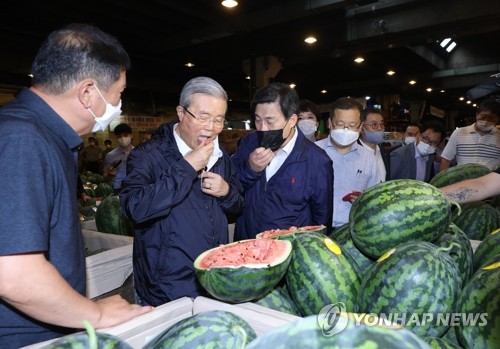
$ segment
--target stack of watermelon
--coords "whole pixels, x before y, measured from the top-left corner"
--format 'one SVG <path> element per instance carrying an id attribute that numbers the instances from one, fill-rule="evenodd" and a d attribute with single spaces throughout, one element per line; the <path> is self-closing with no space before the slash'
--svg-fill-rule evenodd
<path id="1" fill-rule="evenodd" d="M 262 232 L 258 238 L 291 241 L 292 249 L 287 267 L 282 257 L 280 263 L 285 272 L 281 279 L 264 280 L 268 271 L 260 265 L 231 266 L 222 278 L 214 277 L 211 282 L 219 285 L 219 293 L 230 287 L 231 294 L 245 294 L 247 300 L 281 311 L 306 317 L 311 315 L 317 320 L 327 307 L 346 311 L 385 316 L 396 315 L 395 319 L 388 318 L 430 343 L 447 347 L 472 347 L 474 342 L 482 343 L 485 348 L 500 348 L 499 280 L 500 242 L 499 223 L 480 224 L 482 241 L 474 254 L 464 224 L 455 221 L 459 210 L 454 211 L 454 207 L 435 186 L 416 180 L 394 180 L 379 184 L 365 191 L 353 204 L 348 223 L 327 236 L 325 227 L 293 227 Z M 293 337 L 302 330 L 302 325 L 291 326 L 285 330 L 281 329 L 278 336 L 285 347 L 293 347 Z M 464 325 L 464 319 L 450 320 L 450 314 L 464 313 L 466 317 L 487 313 L 487 323 Z M 275 339 L 260 342 L 258 338 L 251 346 L 259 347 L 281 347 Z M 467 166 L 468 175 L 454 169 L 456 178 L 469 177 L 476 173 L 473 166 Z M 368 332 L 359 332 L 359 340 L 353 348 L 367 340 Z M 260 278 L 271 287 L 259 286 L 258 291 L 254 286 Z M 249 282 L 243 282 L 242 272 L 249 273 Z M 441 175 L 441 181 L 454 181 L 447 176 Z M 306 333 L 319 330 L 315 326 Z M 331 337 L 327 343 L 336 343 Z M 317 345 L 325 345 L 320 340 Z"/>

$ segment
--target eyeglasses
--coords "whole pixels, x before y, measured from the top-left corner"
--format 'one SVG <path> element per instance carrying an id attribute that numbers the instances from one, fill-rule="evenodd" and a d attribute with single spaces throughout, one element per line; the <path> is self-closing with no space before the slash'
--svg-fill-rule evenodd
<path id="1" fill-rule="evenodd" d="M 371 123 L 366 123 L 363 125 L 368 126 L 373 129 L 385 129 L 385 125 L 382 121 L 382 123 L 378 123 L 375 122 Z"/>
<path id="2" fill-rule="evenodd" d="M 215 127 L 221 128 L 227 125 L 227 119 L 226 121 L 224 117 L 219 116 L 212 118 L 208 116 L 196 116 L 187 109 L 187 108 L 183 107 L 184 110 L 202 125 L 206 125 L 211 121 L 212 121 Z"/>
<path id="3" fill-rule="evenodd" d="M 438 145 L 442 142 L 433 141 L 429 138 L 425 136 L 422 136 L 422 140 L 423 142 L 432 146 L 435 147 L 440 146 Z"/>

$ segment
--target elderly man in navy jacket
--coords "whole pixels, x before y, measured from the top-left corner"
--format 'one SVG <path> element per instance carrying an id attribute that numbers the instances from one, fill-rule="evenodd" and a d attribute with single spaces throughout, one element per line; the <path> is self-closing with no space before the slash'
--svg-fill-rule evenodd
<path id="1" fill-rule="evenodd" d="M 291 226 L 324 225 L 331 228 L 333 175 L 332 161 L 324 151 L 306 138 L 296 125 L 298 121 L 299 98 L 295 90 L 284 84 L 272 83 L 256 92 L 252 102 L 252 115 L 257 131 L 242 138 L 240 144 L 232 158 L 239 178 L 245 190 L 245 204 L 244 213 L 237 219 L 235 231 L 235 240 L 255 238 L 256 234 L 269 229 L 287 228 Z"/>
<path id="2" fill-rule="evenodd" d="M 156 306 L 184 296 L 195 297 L 204 293 L 194 274 L 193 263 L 195 258 L 204 251 L 228 242 L 228 222 L 225 214 L 239 214 L 243 205 L 242 189 L 228 155 L 218 144 L 218 135 L 224 127 L 227 107 L 227 94 L 217 82 L 207 77 L 198 77 L 189 81 L 182 90 L 179 105 L 176 110 L 180 121 L 160 126 L 149 141 L 138 146 L 130 154 L 127 161 L 127 176 L 122 182 L 121 201 L 126 213 L 135 223 L 135 233 L 133 258 L 135 287 L 139 302 Z"/>

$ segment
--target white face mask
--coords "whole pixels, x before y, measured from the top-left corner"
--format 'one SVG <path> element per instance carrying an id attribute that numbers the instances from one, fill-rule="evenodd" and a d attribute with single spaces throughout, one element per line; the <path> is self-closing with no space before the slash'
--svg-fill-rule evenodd
<path id="1" fill-rule="evenodd" d="M 436 148 L 437 147 L 432 147 L 431 145 L 427 144 L 422 141 L 420 141 L 417 146 L 417 149 L 419 153 L 423 156 L 432 154 L 435 152 Z"/>
<path id="2" fill-rule="evenodd" d="M 118 138 L 118 140 L 117 140 L 120 146 L 124 148 L 129 146 L 131 143 L 131 137 L 120 137 L 122 138 Z"/>
<path id="3" fill-rule="evenodd" d="M 364 136 L 367 142 L 374 144 L 378 144 L 383 141 L 384 135 L 384 131 L 369 131 L 365 129 L 364 130 Z"/>
<path id="4" fill-rule="evenodd" d="M 489 122 L 485 120 L 479 120 L 475 122 L 478 129 L 484 132 L 488 132 L 492 130 L 495 126 L 496 125 L 492 122 Z"/>
<path id="5" fill-rule="evenodd" d="M 121 106 L 122 104 L 121 99 L 116 107 L 110 103 L 108 103 L 99 90 L 95 84 L 94 86 L 97 91 L 106 104 L 106 109 L 104 113 L 101 117 L 97 117 L 90 108 L 87 108 L 94 118 L 96 122 L 92 130 L 92 132 L 102 131 L 115 119 L 122 113 Z"/>
<path id="6" fill-rule="evenodd" d="M 330 136 L 333 141 L 342 146 L 347 146 L 355 142 L 359 137 L 359 132 L 353 131 L 346 128 L 342 128 L 344 129 L 334 129 L 330 131 Z"/>
<path id="7" fill-rule="evenodd" d="M 313 120 L 309 119 L 303 119 L 299 120 L 298 125 L 299 128 L 304 134 L 307 138 L 313 137 L 317 130 L 317 122 Z"/>
<path id="8" fill-rule="evenodd" d="M 415 142 L 416 141 L 416 137 L 412 137 L 408 136 L 407 138 L 406 136 L 404 140 L 406 144 L 410 144 Z"/>

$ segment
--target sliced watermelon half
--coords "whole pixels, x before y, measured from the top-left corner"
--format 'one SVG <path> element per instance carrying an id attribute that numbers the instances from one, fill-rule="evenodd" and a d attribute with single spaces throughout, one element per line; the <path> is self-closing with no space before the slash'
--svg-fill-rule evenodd
<path id="1" fill-rule="evenodd" d="M 292 244 L 286 240 L 257 239 L 244 240 L 217 247 L 206 251 L 198 256 L 194 263 L 195 274 L 203 287 L 215 298 L 226 302 L 237 303 L 251 301 L 262 297 L 272 290 L 284 276 L 288 267 L 291 258 Z"/>

